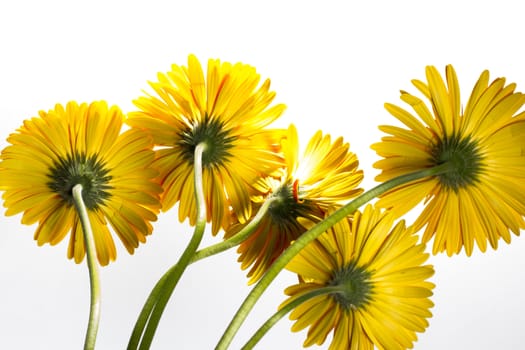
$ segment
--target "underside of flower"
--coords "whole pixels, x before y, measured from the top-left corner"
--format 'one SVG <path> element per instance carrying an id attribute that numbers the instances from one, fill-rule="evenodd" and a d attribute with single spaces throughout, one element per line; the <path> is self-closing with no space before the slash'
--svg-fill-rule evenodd
<path id="1" fill-rule="evenodd" d="M 337 303 L 346 311 L 355 310 L 367 304 L 370 300 L 372 289 L 372 285 L 370 281 L 370 273 L 365 269 L 361 267 L 357 267 L 354 263 L 351 263 L 340 269 L 335 271 L 331 281 L 327 284 L 330 286 L 338 286 L 341 290 L 332 294 L 332 296 Z"/>
<path id="2" fill-rule="evenodd" d="M 231 157 L 230 149 L 232 148 L 235 137 L 231 135 L 229 131 L 225 130 L 224 123 L 218 118 L 212 118 L 206 115 L 203 121 L 187 127 L 187 129 L 181 132 L 181 137 L 179 143 L 182 148 L 183 158 L 191 164 L 193 164 L 195 147 L 200 143 L 206 143 L 206 150 L 203 154 L 202 162 L 204 167 L 211 168 L 215 168 L 224 164 L 227 159 Z"/>
<path id="3" fill-rule="evenodd" d="M 271 204 L 268 210 L 273 222 L 284 227 L 292 227 L 297 225 L 297 218 L 300 217 L 309 219 L 313 221 L 319 221 L 324 215 L 320 208 L 311 201 L 298 199 L 296 190 L 294 185 L 285 183 L 277 188 L 272 195 L 279 198 L 279 199 Z"/>
<path id="4" fill-rule="evenodd" d="M 104 203 L 104 201 L 111 196 L 110 192 L 107 192 L 112 188 L 108 184 L 112 177 L 108 175 L 109 171 L 105 168 L 103 163 L 98 160 L 96 155 L 92 155 L 88 157 L 84 154 L 73 153 L 73 155 L 69 155 L 65 158 L 59 158 L 59 161 L 55 163 L 48 176 L 50 180 L 47 184 L 52 191 L 58 194 L 70 205 L 74 205 L 72 189 L 76 184 L 81 184 L 83 188 L 82 194 L 85 205 L 88 209 L 93 210 Z"/>
<path id="5" fill-rule="evenodd" d="M 469 137 L 460 138 L 459 136 L 454 134 L 439 140 L 431 152 L 433 160 L 437 166 L 446 162 L 451 165 L 451 170 L 439 176 L 441 184 L 448 188 L 452 189 L 456 191 L 460 188 L 471 185 L 476 182 L 481 169 L 482 158 L 478 150 L 477 143 Z"/>

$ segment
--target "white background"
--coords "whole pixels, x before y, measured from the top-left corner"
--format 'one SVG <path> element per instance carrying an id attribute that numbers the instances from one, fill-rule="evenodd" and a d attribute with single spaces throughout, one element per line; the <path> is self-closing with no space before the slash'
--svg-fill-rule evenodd
<path id="1" fill-rule="evenodd" d="M 289 105 L 278 125 L 297 124 L 303 146 L 317 128 L 346 139 L 359 157 L 365 173 L 364 187 L 370 189 L 377 172 L 370 165 L 379 158 L 368 147 L 381 138 L 376 125 L 396 123 L 383 108 L 384 101 L 399 103 L 399 89 L 415 92 L 409 81 L 414 78 L 424 79 L 424 67 L 432 63 L 443 73 L 445 64 L 453 63 L 459 75 L 463 105 L 481 70 L 490 69 L 492 78 L 503 76 L 517 83 L 520 92 L 525 86 L 523 15 L 518 1 L 359 1 L 195 1 L 112 2 L 84 1 L 4 1 L 0 3 L 0 146 L 5 147 L 5 138 L 27 119 L 59 102 L 105 100 L 127 111 L 134 110 L 130 100 L 139 96 L 158 71 L 168 71 L 171 63 L 186 64 L 187 55 L 194 52 L 204 63 L 209 57 L 254 65 L 263 77 L 271 78 L 277 101 Z M 82 347 L 89 306 L 88 272 L 85 264 L 77 265 L 66 259 L 67 240 L 56 246 L 37 247 L 32 238 L 35 228 L 20 225 L 20 216 L 0 218 L 0 349 L 78 349 Z M 524 261 L 525 240 L 515 236 L 512 243 L 483 254 L 475 252 L 471 258 L 438 256 L 429 259 L 436 269 L 433 317 L 427 331 L 419 336 L 415 349 L 522 349 L 525 338 Z M 162 320 L 152 349 L 212 349 L 249 289 L 232 251 L 189 267 Z M 103 304 L 97 349 L 124 349 L 139 310 L 155 281 L 176 261 L 192 230 L 177 221 L 174 209 L 160 216 L 153 235 L 131 257 L 121 248 L 117 261 L 101 271 Z M 283 299 L 282 289 L 296 280 L 285 272 L 259 303 L 231 346 L 238 349 Z M 258 349 L 300 349 L 306 333 L 291 334 L 291 322 L 284 318 L 261 342 Z M 204 245 L 219 241 L 207 235 Z"/>

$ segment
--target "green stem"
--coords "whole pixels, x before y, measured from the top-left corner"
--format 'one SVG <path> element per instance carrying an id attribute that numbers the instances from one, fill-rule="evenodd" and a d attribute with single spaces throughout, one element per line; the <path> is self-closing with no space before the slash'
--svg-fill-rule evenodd
<path id="1" fill-rule="evenodd" d="M 145 306 L 153 306 L 150 316 L 144 316 L 139 320 L 147 322 L 140 344 L 139 349 L 143 350 L 149 349 L 162 315 L 169 300 L 177 284 L 186 268 L 189 264 L 198 247 L 202 240 L 206 225 L 206 206 L 203 188 L 202 171 L 202 155 L 205 150 L 206 145 L 202 143 L 195 146 L 194 167 L 195 195 L 197 211 L 197 217 L 194 232 L 191 239 L 176 265 L 175 265 L 163 276 L 164 282 L 160 281 L 154 288 L 156 302 L 154 301 L 147 301 Z M 139 329 L 144 327 L 140 324 Z"/>
<path id="2" fill-rule="evenodd" d="M 216 350 L 226 350 L 230 343 L 242 324 L 257 301 L 272 281 L 294 256 L 309 243 L 315 239 L 328 229 L 366 203 L 384 193 L 398 186 L 424 178 L 441 174 L 450 170 L 449 164 L 445 163 L 444 164 L 431 168 L 400 176 L 380 184 L 361 195 L 339 209 L 299 237 L 295 242 L 278 257 L 255 286 L 250 292 L 234 316 L 217 345 Z"/>
<path id="3" fill-rule="evenodd" d="M 237 245 L 247 239 L 267 212 L 270 206 L 278 197 L 269 197 L 263 204 L 255 216 L 244 228 L 232 237 L 222 242 L 210 246 L 196 252 L 191 259 L 189 265 L 204 258 L 220 253 Z M 140 313 L 129 341 L 127 349 L 137 349 L 145 327 L 151 315 L 153 309 L 157 303 L 160 294 L 165 288 L 164 284 L 174 275 L 178 265 L 178 263 L 170 268 L 159 280 L 153 288 Z"/>
<path id="4" fill-rule="evenodd" d="M 292 300 L 283 306 L 275 313 L 261 326 L 241 349 L 242 350 L 248 350 L 252 349 L 265 334 L 281 319 L 293 309 L 308 300 L 321 295 L 334 293 L 339 292 L 341 288 L 337 286 L 330 286 L 328 287 L 324 287 L 312 290 L 301 295 Z"/>
<path id="5" fill-rule="evenodd" d="M 151 315 L 151 313 L 157 302 L 160 293 L 163 289 L 164 284 L 172 272 L 172 271 L 176 265 L 171 268 L 158 280 L 147 299 L 136 322 L 133 330 L 129 340 L 127 349 L 129 350 L 138 348 L 140 341 L 146 325 Z"/>
<path id="6" fill-rule="evenodd" d="M 249 237 L 257 227 L 257 226 L 267 212 L 272 203 L 279 199 L 278 197 L 269 197 L 262 205 L 255 216 L 253 218 L 243 229 L 233 236 L 228 239 L 218 243 L 205 248 L 196 252 L 192 259 L 190 263 L 192 263 L 202 259 L 219 253 L 229 249 L 241 243 Z"/>
<path id="7" fill-rule="evenodd" d="M 100 317 L 100 306 L 101 296 L 99 276 L 94 237 L 92 229 L 85 204 L 82 197 L 82 192 L 83 188 L 81 184 L 77 184 L 72 188 L 72 193 L 74 201 L 79 217 L 82 226 L 90 281 L 90 291 L 91 295 L 90 302 L 90 311 L 88 325 L 85 338 L 84 347 L 85 350 L 93 350 L 95 347 L 96 340 Z"/>

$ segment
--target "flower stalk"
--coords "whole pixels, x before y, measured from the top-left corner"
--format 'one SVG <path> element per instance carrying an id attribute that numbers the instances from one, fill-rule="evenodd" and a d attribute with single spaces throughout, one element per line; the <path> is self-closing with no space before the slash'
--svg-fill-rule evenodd
<path id="1" fill-rule="evenodd" d="M 154 308 L 156 309 L 159 307 L 157 303 L 163 293 L 170 297 L 175 287 L 172 282 L 171 284 L 166 284 L 168 280 L 172 280 L 177 271 L 180 267 L 180 262 L 174 265 L 161 277 L 152 290 L 140 313 L 129 341 L 128 349 L 137 349 L 143 332 Z M 205 258 L 222 252 L 236 246 L 248 238 L 269 209 L 270 205 L 278 198 L 274 197 L 270 197 L 265 201 L 251 222 L 248 224 L 236 235 L 226 240 L 195 252 L 188 264 L 191 264 Z M 172 288 L 170 293 L 166 288 Z"/>
<path id="2" fill-rule="evenodd" d="M 91 350 L 95 349 L 95 346 L 99 323 L 100 317 L 101 294 L 98 267 L 93 233 L 85 204 L 82 197 L 82 192 L 83 188 L 81 184 L 78 184 L 73 187 L 72 192 L 75 206 L 77 210 L 83 231 L 84 241 L 86 250 L 87 262 L 89 272 L 90 284 L 90 291 L 91 295 L 90 300 L 90 311 L 88 325 L 85 338 L 84 346 L 84 350 Z"/>
<path id="3" fill-rule="evenodd" d="M 164 310 L 177 284 L 199 246 L 202 240 L 206 225 L 206 206 L 203 187 L 202 172 L 203 172 L 202 165 L 203 154 L 206 149 L 206 143 L 200 143 L 195 147 L 194 168 L 195 193 L 197 212 L 197 218 L 194 232 L 191 239 L 179 260 L 159 281 L 152 291 L 146 302 L 133 331 L 131 338 L 128 344 L 128 350 L 137 348 L 142 350 L 149 349 Z"/>
<path id="4" fill-rule="evenodd" d="M 267 212 L 272 203 L 280 199 L 274 196 L 271 196 L 264 202 L 257 213 L 253 218 L 243 229 L 233 236 L 221 242 L 212 245 L 196 252 L 192 259 L 190 263 L 198 261 L 202 259 L 222 252 L 234 247 L 238 245 L 247 239 L 254 231 L 264 216 Z"/>
<path id="5" fill-rule="evenodd" d="M 240 350 L 251 350 L 274 325 L 287 314 L 292 310 L 303 303 L 315 297 L 322 295 L 336 293 L 341 292 L 341 286 L 327 286 L 329 287 L 318 288 L 303 294 L 289 302 L 281 306 L 278 311 L 273 314 L 253 335 L 246 343 Z"/>

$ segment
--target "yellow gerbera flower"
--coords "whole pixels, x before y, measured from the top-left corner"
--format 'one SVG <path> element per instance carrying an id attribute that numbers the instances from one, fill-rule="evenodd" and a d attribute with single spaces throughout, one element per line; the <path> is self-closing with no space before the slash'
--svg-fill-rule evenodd
<path id="1" fill-rule="evenodd" d="M 151 221 L 155 221 L 160 208 L 159 195 L 162 189 L 152 180 L 158 172 L 149 167 L 154 157 L 151 139 L 142 132 L 132 129 L 120 135 L 124 114 L 115 106 L 109 108 L 104 101 L 89 104 L 70 102 L 64 107 L 58 103 L 50 112 L 39 111 L 39 116 L 25 121 L 21 127 L 6 140 L 11 144 L 1 152 L 0 175 L 0 190 L 5 191 L 3 197 L 7 216 L 23 212 L 22 223 L 29 225 L 39 222 L 34 237 L 38 245 L 49 243 L 55 246 L 70 232 L 68 256 L 78 263 L 84 258 L 85 252 L 82 228 L 73 202 L 72 187 L 79 183 L 83 185 L 83 197 L 93 229 L 97 256 L 101 265 L 106 265 L 117 257 L 113 239 L 107 226 L 107 220 L 130 254 L 152 231 Z"/>
<path id="2" fill-rule="evenodd" d="M 385 181 L 397 176 L 446 163 L 453 169 L 441 175 L 417 181 L 390 191 L 379 200 L 377 205 L 386 208 L 392 208 L 399 217 L 425 199 L 425 208 L 414 224 L 417 231 L 426 225 L 422 241 L 427 242 L 434 236 L 433 253 L 446 251 L 449 256 L 460 252 L 464 246 L 467 255 L 471 255 L 475 241 L 482 252 L 486 250 L 487 240 L 495 250 L 501 236 L 508 244 L 511 239 L 509 229 L 517 235 L 525 225 L 523 218 L 525 212 L 525 113 L 516 114 L 525 102 L 525 95 L 514 91 L 515 84 L 505 85 L 505 78 L 498 78 L 489 84 L 489 72 L 484 71 L 475 85 L 464 111 L 462 111 L 458 81 L 453 67 L 449 65 L 446 69 L 446 85 L 435 67 L 426 67 L 427 84 L 414 79 L 414 84 L 431 103 L 432 113 L 421 99 L 405 92 L 401 93 L 401 99 L 412 107 L 416 115 L 392 104 L 384 105 L 390 113 L 408 127 L 380 126 L 381 130 L 391 135 L 371 147 L 384 159 L 375 163 L 375 167 L 383 171 L 376 180 Z"/>
<path id="3" fill-rule="evenodd" d="M 356 188 L 363 179 L 363 170 L 357 170 L 359 164 L 356 155 L 349 151 L 349 144 L 344 142 L 340 136 L 333 143 L 330 135 L 324 135 L 319 130 L 310 140 L 302 157 L 299 157 L 299 145 L 297 133 L 295 126 L 291 125 L 286 138 L 282 141 L 286 164 L 283 175 L 280 180 L 269 178 L 265 179 L 262 186 L 274 201 L 270 206 L 267 213 L 249 238 L 239 245 L 238 251 L 242 270 L 252 266 L 248 274 L 250 285 L 260 278 L 273 262 L 290 244 L 315 223 L 323 219 L 328 211 L 362 192 L 361 188 Z M 246 225 L 244 224 L 235 224 L 227 231 L 225 237 L 230 238 Z M 254 198 L 257 202 L 258 208 L 266 198 Z"/>
<path id="4" fill-rule="evenodd" d="M 418 238 L 411 229 L 407 230 L 403 221 L 393 226 L 394 216 L 368 205 L 362 213 L 357 211 L 353 218 L 341 221 L 308 245 L 287 265 L 287 269 L 299 275 L 301 282 L 286 289 L 285 293 L 290 296 L 281 306 L 282 307 L 299 297 L 316 290 L 325 289 L 326 293 L 314 297 L 296 307 L 290 314 L 290 319 L 296 320 L 291 331 L 299 331 L 309 326 L 307 337 L 303 345 L 323 344 L 328 334 L 333 331 L 333 338 L 329 349 L 373 349 L 374 345 L 381 349 L 401 349 L 412 348 L 413 342 L 417 340 L 416 332 L 423 332 L 428 325 L 427 318 L 433 316 L 428 309 L 434 306 L 430 298 L 434 284 L 426 280 L 435 273 L 431 265 L 422 265 L 428 258 L 423 244 L 417 244 Z"/>
<path id="5" fill-rule="evenodd" d="M 206 78 L 197 57 L 190 55 L 188 61 L 188 67 L 172 65 L 172 70 L 166 74 L 158 73 L 158 82 L 150 82 L 151 86 L 158 96 L 141 97 L 133 102 L 141 110 L 130 114 L 127 123 L 133 127 L 146 130 L 154 139 L 155 144 L 160 146 L 154 166 L 160 170 L 160 182 L 165 189 L 161 199 L 163 211 L 170 209 L 175 203 L 179 202 L 179 221 L 190 218 L 190 224 L 194 226 L 196 213 L 193 177 L 193 160 L 195 146 L 203 141 L 207 146 L 203 156 L 203 180 L 207 205 L 208 221 L 212 221 L 212 233 L 216 234 L 220 228 L 227 228 L 230 223 L 230 208 L 234 211 L 237 220 L 244 223 L 251 215 L 252 210 L 250 196 L 261 192 L 255 184 L 260 177 L 273 175 L 282 164 L 282 157 L 277 154 L 283 131 L 264 128 L 281 115 L 285 107 L 281 104 L 268 108 L 275 95 L 269 91 L 270 79 L 259 85 L 260 76 L 253 67 L 241 63 L 233 64 L 209 59 Z"/>

